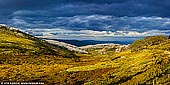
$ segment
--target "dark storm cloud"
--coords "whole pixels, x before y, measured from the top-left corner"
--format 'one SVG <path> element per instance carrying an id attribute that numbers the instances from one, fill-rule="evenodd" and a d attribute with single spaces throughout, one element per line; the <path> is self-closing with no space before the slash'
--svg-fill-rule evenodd
<path id="1" fill-rule="evenodd" d="M 42 1 L 36 0 L 0 0 L 0 7 L 3 8 L 20 9 L 18 8 L 22 9 L 25 8 L 40 7 L 48 7 L 50 5 L 57 5 L 61 4 L 76 3 L 84 3 L 88 4 L 91 3 L 100 4 L 104 4 L 108 3 L 106 4 L 115 3 L 122 3 L 128 1 L 126 0 L 40 0 Z"/>
<path id="2" fill-rule="evenodd" d="M 40 0 L 0 0 L 0 15 L 3 16 L 1 15 L 7 16 L 5 15 L 10 15 L 10 13 L 20 10 L 27 10 L 44 11 L 51 12 L 51 15 L 49 12 L 48 14 L 52 16 L 52 15 L 59 16 L 65 16 L 84 15 L 89 15 L 94 14 L 105 15 L 124 16 L 154 16 L 169 17 L 170 15 L 170 11 L 169 13 L 170 7 L 170 1 L 168 0 Z M 57 10 L 52 10 L 55 9 Z"/>
<path id="3" fill-rule="evenodd" d="M 33 10 L 37 11 L 38 10 L 42 11 L 51 12 L 51 14 L 48 13 L 48 15 L 57 15 L 55 14 L 62 16 L 66 16 L 64 15 L 69 16 L 67 15 L 71 16 L 83 14 L 91 14 L 91 11 L 86 10 L 88 9 L 96 9 L 93 13 L 93 15 L 95 11 L 96 12 L 101 13 L 101 8 L 92 8 L 94 7 L 87 4 L 96 4 L 94 5 L 101 4 L 105 4 L 118 3 L 122 3 L 128 1 L 126 0 L 96 0 L 98 1 L 94 0 L 40 0 L 42 1 L 38 0 L 0 0 L 0 18 L 9 18 L 12 13 L 16 11 L 25 10 L 29 10 L 33 11 Z M 82 3 L 84 5 L 86 5 L 86 7 L 89 7 L 85 10 L 81 10 L 82 6 L 81 8 Z M 70 4 L 77 5 L 74 7 L 72 7 L 68 8 L 70 7 L 63 8 L 62 7 L 70 5 Z M 46 11 L 48 10 L 55 9 L 57 8 L 61 8 L 60 10 L 52 10 L 52 12 L 51 11 Z M 55 11 L 57 12 L 53 13 Z M 29 15 L 32 16 L 32 14 Z"/>

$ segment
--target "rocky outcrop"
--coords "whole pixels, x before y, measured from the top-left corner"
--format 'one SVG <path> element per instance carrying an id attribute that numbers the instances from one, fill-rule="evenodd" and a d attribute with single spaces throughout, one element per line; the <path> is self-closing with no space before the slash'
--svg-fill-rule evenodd
<path id="1" fill-rule="evenodd" d="M 117 46 L 117 47 L 115 51 L 117 53 L 127 49 L 128 47 L 128 45 L 121 45 Z"/>
<path id="2" fill-rule="evenodd" d="M 101 48 L 106 47 L 118 46 L 120 44 L 107 43 L 106 44 L 102 44 L 90 45 L 79 47 L 83 49 L 96 48 L 103 47 Z"/>
<path id="3" fill-rule="evenodd" d="M 76 46 L 62 42 L 57 41 L 53 40 L 46 40 L 48 43 L 60 46 L 66 48 L 71 51 L 74 51 L 80 53 L 89 53 L 87 51 L 80 48 Z"/>
<path id="4" fill-rule="evenodd" d="M 17 28 L 11 27 L 4 24 L 0 24 L 0 27 L 5 27 L 12 30 L 14 29 L 17 30 Z"/>
<path id="5" fill-rule="evenodd" d="M 105 43 L 107 44 L 103 44 L 89 45 L 80 47 L 78 48 L 85 49 L 102 49 L 100 50 L 96 50 L 97 52 L 101 54 L 105 54 L 107 50 L 108 49 L 112 49 L 110 48 L 116 49 L 113 51 L 117 53 L 122 51 L 128 49 L 128 46 L 130 45 L 124 45 L 109 43 Z"/>

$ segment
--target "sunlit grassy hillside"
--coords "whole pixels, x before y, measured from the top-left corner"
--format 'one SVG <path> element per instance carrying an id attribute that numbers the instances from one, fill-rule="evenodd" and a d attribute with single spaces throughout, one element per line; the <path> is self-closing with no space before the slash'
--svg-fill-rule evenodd
<path id="1" fill-rule="evenodd" d="M 66 68 L 71 67 L 68 65 L 64 65 L 63 61 L 64 62 L 67 63 L 74 61 L 74 58 L 78 58 L 77 57 L 73 52 L 69 51 L 65 48 L 59 46 L 53 45 L 50 44 L 45 41 L 39 39 L 27 34 L 15 29 L 11 29 L 10 27 L 6 26 L 0 26 L 0 81 L 30 81 L 43 80 L 42 76 L 49 76 L 49 78 L 51 74 L 47 74 L 55 71 L 59 71 Z"/>
<path id="2" fill-rule="evenodd" d="M 112 52 L 110 50 L 105 54 L 98 54 L 94 53 L 94 55 L 90 55 L 94 58 L 101 58 L 95 64 L 89 65 L 79 66 L 67 69 L 67 70 L 57 75 L 57 80 L 58 84 L 74 84 L 95 85 L 119 85 L 117 84 L 124 85 L 137 85 L 142 84 L 146 85 L 150 84 L 157 85 L 169 85 L 170 83 L 170 40 L 165 36 L 155 36 L 151 37 L 147 37 L 143 39 L 135 41 L 134 43 L 129 46 L 129 49 L 118 53 L 114 53 L 114 48 Z M 98 49 L 96 50 L 100 50 L 102 49 Z M 90 50 L 94 52 L 96 51 Z"/>
<path id="3" fill-rule="evenodd" d="M 46 83 L 44 84 L 50 85 L 54 85 L 52 84 L 59 85 L 140 85 L 138 84 L 147 85 L 169 85 L 170 83 L 170 39 L 165 36 L 157 36 L 147 37 L 143 39 L 136 41 L 127 48 L 119 52 L 115 52 L 116 48 L 115 46 L 111 47 L 95 48 L 90 48 L 86 51 L 89 51 L 89 54 L 83 54 L 71 52 L 62 47 L 51 45 L 46 42 L 17 30 L 13 30 L 3 26 L 0 29 L 0 81 L 42 81 Z M 105 48 L 105 50 L 102 49 Z"/>
<path id="4" fill-rule="evenodd" d="M 18 30 L 13 29 L 9 29 L 11 28 L 6 26 L 1 26 L 0 29 L 0 53 L 1 55 L 5 55 L 8 56 L 6 55 L 20 56 L 24 55 L 25 56 L 33 56 L 37 57 L 35 56 L 46 55 L 56 55 L 66 57 L 71 57 L 71 52 L 67 51 L 66 49 L 58 46 L 55 46 L 51 45 L 45 41 L 39 39 L 27 34 L 22 32 Z"/>

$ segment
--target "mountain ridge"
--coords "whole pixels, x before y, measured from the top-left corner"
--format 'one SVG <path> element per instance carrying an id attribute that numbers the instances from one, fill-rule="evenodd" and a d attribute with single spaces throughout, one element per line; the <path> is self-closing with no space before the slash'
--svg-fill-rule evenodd
<path id="1" fill-rule="evenodd" d="M 43 54 L 43 51 L 48 53 L 45 54 L 54 54 L 59 55 L 57 54 L 65 55 L 61 53 L 60 54 L 60 50 L 66 51 L 64 47 L 62 48 L 58 46 L 53 46 L 49 44 L 49 43 L 45 41 L 35 37 L 31 35 L 30 35 L 18 30 L 19 29 L 8 26 L 4 25 L 0 25 L 1 39 L 2 43 L 3 41 L 5 45 L 5 41 L 8 45 L 8 43 L 11 43 L 12 46 L 14 42 L 14 47 L 19 49 L 20 47 L 20 51 L 22 49 L 28 50 L 26 51 L 30 50 L 30 55 L 31 54 L 33 54 L 35 53 L 31 53 L 31 50 L 38 50 L 36 51 L 38 52 L 34 51 L 36 52 L 35 54 L 39 53 L 37 54 L 41 54 L 41 50 Z M 25 43 L 28 43 L 25 45 L 28 45 L 28 47 L 24 46 Z M 23 47 L 19 46 L 22 45 L 23 45 Z M 57 49 L 58 50 L 53 50 L 53 49 Z M 15 45 L 17 46 L 19 47 L 15 47 Z M 37 47 L 36 48 L 36 49 L 33 48 Z M 69 54 L 69 51 L 68 52 Z"/>

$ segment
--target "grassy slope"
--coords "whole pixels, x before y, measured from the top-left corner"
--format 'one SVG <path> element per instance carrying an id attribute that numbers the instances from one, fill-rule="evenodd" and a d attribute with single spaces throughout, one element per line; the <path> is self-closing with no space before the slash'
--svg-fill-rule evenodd
<path id="1" fill-rule="evenodd" d="M 107 54 L 99 54 L 94 50 L 102 50 L 100 49 L 92 49 L 88 50 L 93 54 L 75 54 L 80 57 L 73 58 L 74 54 L 62 48 L 56 47 L 50 45 L 45 42 L 31 36 L 24 34 L 24 36 L 18 35 L 18 32 L 3 28 L 3 30 L 1 27 L 0 32 L 0 81 L 46 81 L 48 85 L 54 83 L 60 85 L 67 84 L 71 85 L 75 84 L 80 85 L 80 84 L 91 85 L 105 85 L 114 84 L 112 85 L 119 84 L 125 85 L 146 84 L 170 84 L 170 40 L 166 39 L 168 38 L 163 36 L 148 37 L 144 39 L 136 41 L 130 46 L 129 50 L 124 51 L 119 53 L 114 53 L 114 49 L 107 49 L 110 50 L 105 53 Z M 72 57 L 70 58 L 64 58 L 66 57 Z"/>
<path id="2" fill-rule="evenodd" d="M 68 63 L 73 62 L 75 61 L 74 56 L 75 58 L 77 57 L 74 53 L 69 51 L 64 48 L 56 46 L 51 45 L 46 42 L 34 37 L 17 30 L 11 29 L 5 26 L 1 26 L 0 29 L 0 81 L 31 81 L 42 80 L 50 82 L 52 79 L 51 80 L 51 75 L 56 73 L 64 69 L 71 67 L 71 65 L 65 65 Z"/>
<path id="3" fill-rule="evenodd" d="M 114 54 L 113 51 L 111 56 L 111 53 L 106 53 L 108 54 L 103 55 L 97 54 L 91 56 L 95 58 L 98 57 L 101 59 L 99 61 L 92 65 L 88 65 L 75 67 L 67 69 L 66 71 L 58 75 L 57 74 L 58 80 L 57 78 L 58 84 L 75 84 L 96 85 L 108 85 L 112 84 L 113 85 L 117 84 L 126 85 L 149 84 L 161 84 L 166 85 L 170 84 L 170 40 L 167 39 L 167 37 L 161 36 L 156 36 L 154 37 L 146 37 L 145 39 L 139 40 L 130 46 L 129 50 Z M 143 43 L 144 40 L 147 43 Z"/>
<path id="4" fill-rule="evenodd" d="M 32 56 L 37 55 L 35 56 L 44 55 L 57 55 L 65 57 L 71 57 L 73 56 L 68 56 L 66 55 L 71 55 L 72 53 L 64 48 L 60 47 L 54 46 L 51 45 L 46 42 L 34 37 L 24 33 L 18 30 L 10 29 L 9 28 L 4 26 L 0 28 L 0 45 L 1 49 L 0 54 L 8 54 L 12 53 L 16 55 L 34 55 Z"/>

